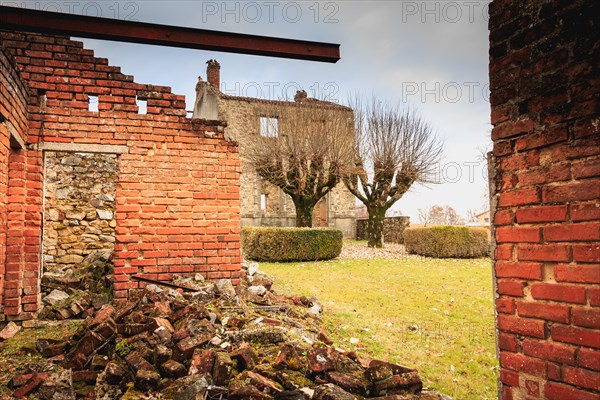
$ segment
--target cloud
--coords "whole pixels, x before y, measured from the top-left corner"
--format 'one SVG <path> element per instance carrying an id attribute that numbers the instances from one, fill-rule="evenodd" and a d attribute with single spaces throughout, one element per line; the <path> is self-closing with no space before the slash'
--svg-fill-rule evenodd
<path id="1" fill-rule="evenodd" d="M 319 63 L 243 55 L 86 40 L 86 45 L 96 50 L 96 56 L 109 58 L 112 65 L 120 65 L 124 73 L 136 75 L 136 81 L 171 86 L 174 92 L 187 95 L 188 108 L 194 103 L 194 89 L 198 75 L 205 77 L 205 60 L 217 58 L 222 65 L 221 76 L 226 88 L 240 95 L 255 95 L 255 84 L 263 89 L 263 97 L 280 97 L 278 92 L 269 92 L 276 83 L 280 89 L 295 82 L 311 94 L 334 94 L 339 101 L 358 90 L 367 95 L 376 94 L 381 98 L 406 101 L 416 107 L 448 140 L 447 160 L 461 165 L 477 158 L 476 148 L 489 144 L 489 105 L 484 96 L 488 79 L 488 35 L 486 13 L 487 2 L 423 1 L 390 1 L 278 2 L 270 16 L 266 2 L 178 1 L 142 1 L 135 16 L 137 20 L 181 26 L 340 43 L 342 59 L 336 64 Z M 481 206 L 481 194 L 486 186 L 482 177 L 472 182 L 462 181 L 435 186 L 431 189 L 416 187 L 400 201 L 399 207 L 416 220 L 416 209 L 424 204 L 442 203 L 451 205 L 460 211 Z M 255 3 L 262 9 L 260 18 L 253 20 L 249 3 Z M 294 7 L 301 9 L 301 18 L 294 22 Z M 407 89 L 414 89 L 415 84 L 418 91 L 408 96 Z M 462 91 L 458 100 L 454 101 L 458 88 Z M 474 98 L 470 99 L 472 89 Z"/>

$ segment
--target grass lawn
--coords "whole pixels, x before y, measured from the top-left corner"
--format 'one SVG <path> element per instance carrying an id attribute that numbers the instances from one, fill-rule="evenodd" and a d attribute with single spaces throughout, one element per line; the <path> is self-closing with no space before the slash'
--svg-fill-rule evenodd
<path id="1" fill-rule="evenodd" d="M 66 321 L 60 325 L 40 328 L 21 329 L 14 337 L 0 343 L 0 399 L 10 399 L 15 398 L 9 395 L 13 391 L 8 388 L 8 383 L 13 376 L 33 372 L 55 372 L 57 367 L 35 351 L 37 339 L 49 339 L 60 340 L 73 334 L 77 329 L 80 323 L 76 321 Z"/>
<path id="2" fill-rule="evenodd" d="M 275 289 L 284 293 L 310 295 L 315 294 L 325 307 L 324 322 L 339 346 L 348 349 L 357 349 L 375 358 L 385 359 L 418 369 L 425 385 L 457 399 L 476 399 L 497 398 L 497 365 L 495 345 L 491 264 L 489 259 L 460 260 L 456 259 L 430 259 L 411 256 L 405 257 L 393 257 L 388 254 L 385 258 L 345 258 L 328 261 L 296 263 L 260 263 L 262 270 L 276 277 Z M 367 246 L 363 243 L 350 242 L 344 245 Z M 359 338 L 358 344 L 350 344 L 349 338 Z"/>

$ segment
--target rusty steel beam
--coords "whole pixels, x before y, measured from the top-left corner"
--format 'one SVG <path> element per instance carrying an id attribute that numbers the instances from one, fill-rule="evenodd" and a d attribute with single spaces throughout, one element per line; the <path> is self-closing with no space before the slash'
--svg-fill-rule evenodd
<path id="1" fill-rule="evenodd" d="M 217 31 L 113 19 L 43 11 L 16 7 L 0 6 L 0 29 L 71 36 L 96 39 L 175 47 L 226 52 L 335 63 L 340 59 L 339 44 L 335 44 Z"/>

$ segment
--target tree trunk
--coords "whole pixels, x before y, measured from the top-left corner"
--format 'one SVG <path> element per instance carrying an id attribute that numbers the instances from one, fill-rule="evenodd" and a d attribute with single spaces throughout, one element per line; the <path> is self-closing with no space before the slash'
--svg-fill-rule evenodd
<path id="1" fill-rule="evenodd" d="M 382 248 L 383 244 L 382 235 L 386 209 L 382 208 L 368 208 L 369 217 L 366 230 L 368 242 L 368 247 L 377 248 Z"/>
<path id="2" fill-rule="evenodd" d="M 309 202 L 297 201 L 294 202 L 296 213 L 296 227 L 312 227 L 313 221 L 313 215 L 314 205 Z"/>

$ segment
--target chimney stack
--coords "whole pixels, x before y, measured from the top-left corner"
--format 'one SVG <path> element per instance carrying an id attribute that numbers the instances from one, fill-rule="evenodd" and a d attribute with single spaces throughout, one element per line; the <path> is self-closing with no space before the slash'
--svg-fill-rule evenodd
<path id="1" fill-rule="evenodd" d="M 295 95 L 294 97 L 294 101 L 297 102 L 302 102 L 306 100 L 307 98 L 307 92 L 303 90 L 298 90 Z"/>
<path id="2" fill-rule="evenodd" d="M 220 64 L 216 60 L 212 59 L 207 62 L 207 82 L 218 90 L 220 90 Z"/>

